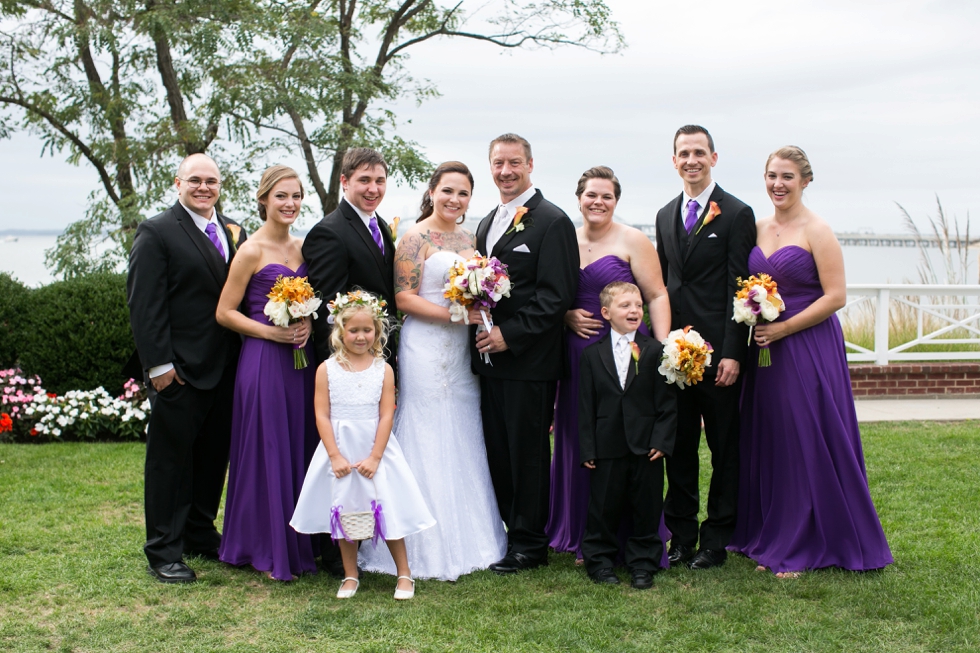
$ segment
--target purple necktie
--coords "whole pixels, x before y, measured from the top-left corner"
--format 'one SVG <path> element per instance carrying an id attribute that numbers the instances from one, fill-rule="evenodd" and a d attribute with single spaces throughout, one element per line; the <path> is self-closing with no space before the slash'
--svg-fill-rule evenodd
<path id="1" fill-rule="evenodd" d="M 217 235 L 215 224 L 210 221 L 206 227 L 205 232 L 220 254 L 223 260 L 225 259 L 225 251 Z"/>
<path id="2" fill-rule="evenodd" d="M 378 224 L 377 216 L 372 216 L 369 223 L 370 229 L 373 239 L 383 254 L 384 252 L 384 245 L 382 236 Z"/>
<path id="3" fill-rule="evenodd" d="M 692 199 L 687 203 L 687 212 L 684 225 L 688 234 L 690 234 L 698 219 L 698 215 L 699 205 L 697 201 Z"/>

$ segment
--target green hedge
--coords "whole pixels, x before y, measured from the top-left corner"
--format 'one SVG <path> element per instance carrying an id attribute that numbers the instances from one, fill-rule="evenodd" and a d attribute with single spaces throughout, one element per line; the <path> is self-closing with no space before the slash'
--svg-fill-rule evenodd
<path id="1" fill-rule="evenodd" d="M 70 390 L 89 390 L 101 386 L 114 396 L 120 394 L 124 381 L 121 370 L 135 348 L 130 326 L 126 298 L 126 275 L 101 273 L 89 275 L 52 283 L 35 289 L 27 289 L 26 303 L 30 306 L 15 323 L 13 343 L 18 364 L 25 374 L 39 374 L 47 391 L 62 394 Z"/>
<path id="2" fill-rule="evenodd" d="M 24 317 L 28 304 L 27 300 L 30 289 L 25 286 L 6 272 L 0 272 L 0 370 L 15 367 L 17 363 L 19 335 L 23 329 Z"/>

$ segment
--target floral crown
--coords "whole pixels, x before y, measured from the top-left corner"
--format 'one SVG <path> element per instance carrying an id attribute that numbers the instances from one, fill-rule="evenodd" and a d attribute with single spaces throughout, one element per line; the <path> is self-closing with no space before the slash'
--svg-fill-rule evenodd
<path id="1" fill-rule="evenodd" d="M 386 301 L 368 292 L 360 290 L 354 290 L 345 294 L 337 293 L 336 298 L 328 304 L 329 315 L 328 318 L 328 323 L 333 324 L 338 314 L 345 309 L 352 306 L 362 306 L 367 308 L 375 319 L 383 319 L 387 318 L 387 313 L 385 309 L 387 305 Z"/>

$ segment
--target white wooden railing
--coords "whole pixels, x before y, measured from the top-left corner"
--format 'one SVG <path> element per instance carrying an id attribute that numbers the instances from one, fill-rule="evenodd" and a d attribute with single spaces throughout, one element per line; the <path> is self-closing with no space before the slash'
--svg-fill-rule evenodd
<path id="1" fill-rule="evenodd" d="M 848 362 L 872 361 L 878 364 L 901 361 L 944 360 L 951 361 L 980 360 L 980 285 L 861 284 L 847 286 L 847 305 L 838 313 L 842 323 L 873 322 L 874 342 L 872 350 L 846 341 Z M 907 342 L 889 348 L 890 315 L 892 320 L 915 321 L 916 329 L 915 337 Z M 923 346 L 929 349 L 938 345 L 974 345 L 973 351 L 907 351 L 914 347 Z"/>

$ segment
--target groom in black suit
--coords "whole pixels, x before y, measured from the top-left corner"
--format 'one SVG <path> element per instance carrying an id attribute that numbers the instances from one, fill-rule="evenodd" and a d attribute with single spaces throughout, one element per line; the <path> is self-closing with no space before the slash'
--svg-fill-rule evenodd
<path id="1" fill-rule="evenodd" d="M 131 325 L 143 370 L 149 380 L 151 409 L 147 435 L 145 473 L 146 554 L 150 573 L 162 583 L 194 582 L 196 575 L 183 561 L 184 554 L 216 559 L 220 538 L 214 524 L 224 484 L 229 454 L 234 382 L 241 337 L 217 324 L 215 312 L 232 257 L 245 236 L 239 225 L 214 210 L 220 193 L 220 174 L 213 160 L 200 153 L 184 159 L 177 173 L 178 202 L 168 210 L 138 225 L 131 252 L 127 288 Z"/>
<path id="2" fill-rule="evenodd" d="M 308 268 L 308 280 L 325 303 L 333 300 L 337 294 L 359 288 L 379 296 L 386 301 L 389 319 L 395 317 L 394 262 L 394 241 L 388 224 L 375 213 L 385 194 L 388 166 L 379 152 L 366 148 L 353 148 L 346 153 L 342 162 L 341 183 L 344 193 L 337 208 L 314 226 L 306 236 L 302 249 Z M 314 341 L 318 363 L 329 358 L 331 352 L 330 337 L 331 327 L 327 320 L 328 311 L 322 310 L 313 325 Z M 386 359 L 391 352 L 385 351 Z"/>
<path id="3" fill-rule="evenodd" d="M 673 163 L 683 181 L 684 192 L 659 211 L 656 222 L 657 250 L 672 309 L 672 330 L 690 325 L 713 346 L 713 365 L 707 369 L 702 382 L 679 391 L 677 437 L 673 455 L 666 463 L 668 489 L 664 505 L 665 524 L 673 535 L 669 552 L 670 564 L 688 563 L 692 569 L 705 569 L 723 564 L 727 557 L 726 548 L 735 527 L 738 485 L 740 365 L 746 360 L 748 328 L 732 320 L 737 277 L 748 278 L 748 257 L 757 237 L 753 210 L 712 181 L 711 170 L 718 158 L 711 136 L 702 126 L 686 125 L 675 133 Z M 699 461 L 698 456 L 702 419 L 707 443 L 711 453 L 712 472 L 707 501 L 707 517 L 698 530 L 697 516 L 699 505 Z"/>
<path id="4" fill-rule="evenodd" d="M 477 334 L 471 349 L 472 368 L 481 378 L 481 411 L 490 472 L 500 513 L 508 531 L 508 554 L 489 569 L 505 575 L 547 564 L 547 537 L 545 533 L 548 511 L 551 454 L 549 432 L 553 417 L 557 379 L 562 375 L 564 346 L 563 319 L 574 299 L 578 281 L 579 255 L 574 227 L 565 213 L 547 200 L 530 184 L 533 165 L 530 143 L 516 134 L 504 134 L 490 144 L 491 173 L 500 193 L 501 204 L 481 221 L 477 231 L 477 250 L 496 257 L 507 266 L 513 286 L 510 298 L 503 298 L 491 312 L 493 330 Z M 471 310 L 470 323 L 479 323 L 479 313 Z"/>

